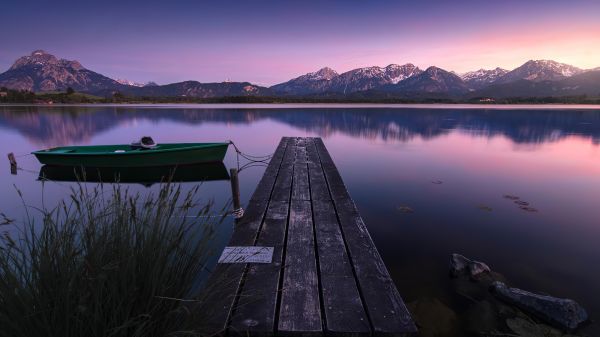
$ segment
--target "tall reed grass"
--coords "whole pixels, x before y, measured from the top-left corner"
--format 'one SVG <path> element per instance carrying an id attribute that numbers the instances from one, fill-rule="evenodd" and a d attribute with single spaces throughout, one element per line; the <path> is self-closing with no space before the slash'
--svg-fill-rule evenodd
<path id="1" fill-rule="evenodd" d="M 80 184 L 78 188 L 73 189 L 69 200 L 50 210 L 26 207 L 28 214 L 24 223 L 10 223 L 19 228 L 19 235 L 4 233 L 0 241 L 0 336 L 23 337 L 41 336 L 48 337 L 95 336 L 160 336 L 179 335 L 182 330 L 190 331 L 188 302 L 197 289 L 200 275 L 210 253 L 208 242 L 213 236 L 215 225 L 221 222 L 223 218 L 211 217 L 211 204 L 200 205 L 196 200 L 197 188 L 185 193 L 179 188 L 166 183 L 156 194 L 142 197 L 118 186 L 87 189 Z"/>

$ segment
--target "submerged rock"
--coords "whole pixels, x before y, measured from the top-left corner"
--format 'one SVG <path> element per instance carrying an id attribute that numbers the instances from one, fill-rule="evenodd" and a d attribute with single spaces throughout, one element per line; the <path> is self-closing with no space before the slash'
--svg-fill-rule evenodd
<path id="1" fill-rule="evenodd" d="M 413 317 L 419 329 L 419 336 L 424 337 L 449 336 L 457 336 L 459 329 L 459 317 L 455 312 L 438 299 L 434 298 L 421 298 L 417 300 L 406 304 Z"/>
<path id="2" fill-rule="evenodd" d="M 466 330 L 472 334 L 469 335 L 481 335 L 481 332 L 488 331 L 497 331 L 502 329 L 502 322 L 499 311 L 498 306 L 495 302 L 485 299 L 484 300 L 478 301 L 470 305 L 464 313 L 465 318 L 465 322 L 464 322 Z"/>
<path id="3" fill-rule="evenodd" d="M 455 253 L 451 255 L 450 262 L 450 270 L 451 274 L 455 277 L 467 272 L 469 264 L 471 263 L 471 260 L 467 258 L 462 255 Z"/>
<path id="4" fill-rule="evenodd" d="M 491 212 L 493 209 L 490 207 L 484 204 L 481 204 L 477 206 L 479 210 Z"/>
<path id="5" fill-rule="evenodd" d="M 540 323 L 533 322 L 531 319 L 526 319 L 522 317 L 515 317 L 506 319 L 506 324 L 509 328 L 511 330 L 519 336 L 522 337 L 578 337 L 576 336 L 563 334 L 561 331 L 550 326 Z"/>
<path id="6" fill-rule="evenodd" d="M 473 278 L 477 278 L 483 273 L 488 273 L 492 270 L 484 263 L 479 261 L 470 260 L 462 255 L 455 253 L 451 255 L 450 262 L 450 272 L 452 276 L 457 277 L 461 275 L 468 274 Z"/>
<path id="7" fill-rule="evenodd" d="M 527 291 L 515 288 L 510 288 L 503 283 L 497 281 L 491 284 L 490 290 L 499 298 L 518 307 L 526 312 L 534 315 L 545 321 L 562 329 L 570 331 L 574 330 L 582 323 L 588 320 L 587 311 L 576 302 L 570 299 L 565 299 L 532 293 Z"/>

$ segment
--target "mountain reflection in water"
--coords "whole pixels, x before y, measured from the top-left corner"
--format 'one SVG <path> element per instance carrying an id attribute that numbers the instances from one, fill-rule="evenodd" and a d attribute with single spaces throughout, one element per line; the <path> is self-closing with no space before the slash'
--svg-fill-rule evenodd
<path id="1" fill-rule="evenodd" d="M 168 121 L 193 125 L 206 123 L 249 124 L 264 120 L 272 120 L 326 137 L 331 134 L 338 133 L 360 138 L 399 142 L 405 142 L 417 137 L 429 139 L 444 135 L 455 129 L 484 137 L 503 135 L 516 143 L 533 144 L 558 140 L 570 135 L 588 138 L 595 144 L 600 144 L 600 112 L 592 110 L 570 110 L 566 113 L 560 110 L 502 110 L 456 109 L 399 109 L 395 108 L 359 109 L 298 108 L 292 109 L 199 109 L 174 108 L 150 109 L 139 107 L 77 107 L 73 106 L 51 107 L 25 106 L 2 106 L 0 110 L 0 126 L 17 130 L 34 144 L 49 147 L 76 143 L 85 144 L 96 134 L 123 125 L 131 124 L 143 120 L 155 122 Z"/>

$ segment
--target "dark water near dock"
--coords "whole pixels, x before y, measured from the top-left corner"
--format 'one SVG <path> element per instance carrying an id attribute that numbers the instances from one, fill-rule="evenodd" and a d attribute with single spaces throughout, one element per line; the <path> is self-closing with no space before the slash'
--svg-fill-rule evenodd
<path id="1" fill-rule="evenodd" d="M 576 300 L 586 308 L 593 320 L 600 318 L 600 201 L 600 109 L 502 109 L 347 107 L 331 108 L 285 107 L 223 109 L 191 106 L 98 106 L 92 107 L 0 106 L 0 140 L 3 155 L 13 151 L 17 156 L 51 146 L 126 143 L 148 134 L 158 142 L 208 142 L 232 140 L 245 152 L 258 155 L 272 153 L 282 136 L 322 136 L 405 302 L 434 297 L 461 315 L 463 300 L 456 295 L 448 276 L 448 257 L 455 252 L 487 263 L 495 271 L 504 275 L 512 286 Z M 8 160 L 0 173 L 0 211 L 14 218 L 22 216 L 23 208 L 13 185 L 23 192 L 26 200 L 34 206 L 51 206 L 69 194 L 70 182 L 41 183 L 36 179 L 41 166 L 33 156 L 17 157 L 20 169 L 17 175 L 10 175 Z M 231 198 L 228 180 L 215 180 L 202 183 L 202 197 L 221 206 Z M 257 165 L 240 172 L 242 203 L 248 200 L 265 168 Z M 214 243 L 216 250 L 226 246 L 234 222 L 229 218 L 220 228 Z M 524 210 L 503 195 L 517 195 L 537 211 Z M 131 188 L 142 193 L 157 190 L 157 185 L 132 184 Z M 225 161 L 226 168 L 237 166 L 235 153 L 230 149 Z M 600 335 L 595 323 L 588 327 L 589 335 Z"/>

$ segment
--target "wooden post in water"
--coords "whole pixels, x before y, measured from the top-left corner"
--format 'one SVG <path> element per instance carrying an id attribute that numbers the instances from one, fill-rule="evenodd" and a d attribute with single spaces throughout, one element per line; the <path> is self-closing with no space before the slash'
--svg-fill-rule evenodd
<path id="1" fill-rule="evenodd" d="M 16 175 L 17 173 L 17 164 L 16 159 L 14 153 L 13 154 L 12 152 L 8 154 L 8 158 L 10 162 L 11 170 L 11 174 Z"/>
<path id="2" fill-rule="evenodd" d="M 241 206 L 240 197 L 239 181 L 238 174 L 238 170 L 235 168 L 230 168 L 230 177 L 232 193 L 233 209 L 233 213 L 236 219 L 242 218 L 244 211 Z"/>

